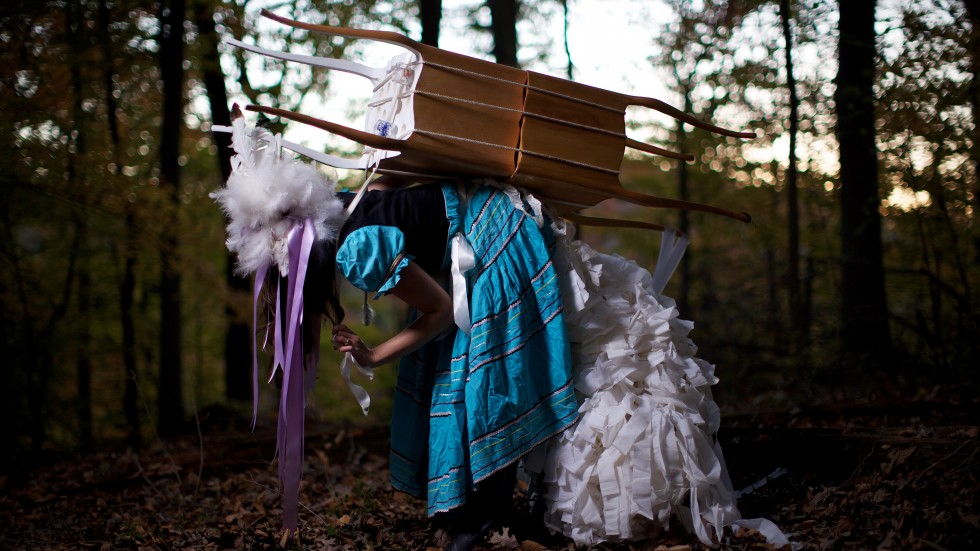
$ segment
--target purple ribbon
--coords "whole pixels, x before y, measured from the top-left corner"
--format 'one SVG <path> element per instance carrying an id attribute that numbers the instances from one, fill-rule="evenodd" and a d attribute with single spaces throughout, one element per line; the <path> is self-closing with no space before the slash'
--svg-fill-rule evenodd
<path id="1" fill-rule="evenodd" d="M 258 410 L 259 391 L 258 384 L 258 347 L 256 341 L 258 331 L 257 322 L 258 303 L 260 294 L 265 282 L 268 265 L 263 265 L 256 272 L 253 288 L 253 341 L 252 345 L 253 357 L 253 375 L 252 379 L 253 401 L 253 415 L 251 425 L 253 432 L 256 425 Z"/>
<path id="2" fill-rule="evenodd" d="M 282 369 L 284 361 L 283 343 L 281 317 L 281 288 L 277 283 L 276 291 L 274 324 L 273 333 L 273 344 L 274 350 L 273 367 L 268 382 L 272 382 L 277 370 Z"/>
<path id="3" fill-rule="evenodd" d="M 277 288 L 274 336 L 274 357 L 271 381 L 278 369 L 282 369 L 282 380 L 277 437 L 278 472 L 283 493 L 283 510 L 282 531 L 292 534 L 297 531 L 299 487 L 302 475 L 304 440 L 304 413 L 306 394 L 314 384 L 318 357 L 320 319 L 308 320 L 314 324 L 311 352 L 303 357 L 303 291 L 312 248 L 317 234 L 312 220 L 306 219 L 302 223 L 296 222 L 287 236 L 289 268 L 288 288 L 284 298 Z M 253 294 L 253 411 L 252 425 L 254 430 L 258 409 L 258 370 L 257 347 L 255 341 L 259 295 L 265 282 L 267 266 L 256 273 Z M 279 317 L 285 312 L 286 318 Z"/>
<path id="4" fill-rule="evenodd" d="M 283 379 L 280 402 L 278 431 L 280 480 L 283 486 L 283 512 L 282 529 L 294 534 L 298 525 L 298 496 L 303 464 L 305 388 L 302 336 L 303 312 L 303 290 L 312 247 L 315 237 L 315 229 L 311 220 L 307 218 L 302 225 L 298 224 L 291 230 L 287 240 L 289 259 L 289 271 L 288 288 L 285 307 L 287 311 L 285 359 L 283 366 Z"/>

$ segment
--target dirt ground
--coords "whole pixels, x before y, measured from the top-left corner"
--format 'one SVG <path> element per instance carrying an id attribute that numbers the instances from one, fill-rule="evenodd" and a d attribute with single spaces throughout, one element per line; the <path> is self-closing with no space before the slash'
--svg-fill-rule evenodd
<path id="1" fill-rule="evenodd" d="M 940 389 L 912 400 L 729 414 L 723 421 L 720 437 L 735 489 L 748 488 L 764 482 L 738 501 L 743 517 L 764 517 L 773 521 L 804 549 L 909 549 L 962 550 L 980 547 L 980 517 L 977 512 L 978 478 L 978 404 L 976 396 L 947 395 Z M 276 549 L 280 507 L 273 454 L 275 438 L 270 427 L 250 433 L 242 420 L 215 410 L 202 414 L 199 433 L 165 443 L 159 441 L 142 449 L 107 449 L 85 456 L 36 458 L 0 478 L 0 508 L 5 522 L 0 539 L 1 549 Z M 339 550 L 438 549 L 441 541 L 427 522 L 421 502 L 391 490 L 388 481 L 386 426 L 348 427 L 314 424 L 308 427 L 306 464 L 301 495 L 301 542 L 288 548 Z M 575 550 L 570 540 L 530 531 L 516 520 L 508 530 L 495 533 L 482 549 Z M 601 550 L 661 550 L 706 549 L 678 525 L 656 538 L 638 542 L 598 545 Z M 757 534 L 729 534 L 718 544 L 721 549 L 768 549 Z"/>

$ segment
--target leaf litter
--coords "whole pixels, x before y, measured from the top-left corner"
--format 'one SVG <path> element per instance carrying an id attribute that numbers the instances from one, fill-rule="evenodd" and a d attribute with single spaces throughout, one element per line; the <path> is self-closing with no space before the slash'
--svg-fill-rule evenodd
<path id="1" fill-rule="evenodd" d="M 320 550 L 441 550 L 446 537 L 428 522 L 422 502 L 392 489 L 389 482 L 386 427 L 342 427 L 318 425 L 309 430 L 302 486 L 299 540 L 280 541 L 280 504 L 272 432 L 205 430 L 202 440 L 190 436 L 138 449 L 105 449 L 95 453 L 26 465 L 1 477 L 0 511 L 7 520 L 0 542 L 2 549 L 76 549 L 255 550 L 280 548 Z M 886 423 L 877 412 L 849 413 L 836 417 L 819 412 L 742 417 L 727 419 L 720 433 L 734 487 L 749 490 L 738 500 L 743 516 L 770 518 L 803 549 L 963 549 L 980 547 L 980 517 L 976 508 L 978 461 L 977 412 L 975 406 L 956 413 L 891 415 Z M 491 533 L 480 550 L 571 551 L 577 548 L 566 538 L 529 531 L 517 523 Z M 606 551 L 675 551 L 708 549 L 676 523 L 644 542 L 598 544 L 595 549 Z M 772 549 L 756 532 L 743 530 L 724 536 L 720 549 Z"/>

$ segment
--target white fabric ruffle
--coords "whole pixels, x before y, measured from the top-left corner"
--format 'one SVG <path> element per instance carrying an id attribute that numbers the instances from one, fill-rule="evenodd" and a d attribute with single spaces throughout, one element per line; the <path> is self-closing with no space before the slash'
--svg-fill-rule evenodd
<path id="1" fill-rule="evenodd" d="M 697 349 L 688 336 L 694 324 L 679 318 L 674 301 L 655 290 L 651 274 L 631 260 L 595 252 L 584 243 L 560 238 L 555 263 L 563 282 L 566 321 L 571 342 L 575 382 L 581 401 L 579 423 L 551 441 L 543 461 L 547 525 L 583 545 L 648 537 L 667 528 L 671 519 L 676 519 L 708 546 L 718 543 L 724 528 L 741 518 L 716 434 L 720 420 L 719 409 L 712 399 L 710 387 L 717 382 L 713 365 L 695 357 Z"/>

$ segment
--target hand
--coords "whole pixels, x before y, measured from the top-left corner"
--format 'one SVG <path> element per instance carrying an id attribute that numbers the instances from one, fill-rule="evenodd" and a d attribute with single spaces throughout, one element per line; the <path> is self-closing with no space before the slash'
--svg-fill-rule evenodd
<path id="1" fill-rule="evenodd" d="M 410 262 L 401 272 L 401 280 L 392 288 L 392 294 L 422 314 L 414 321 L 395 335 L 373 348 L 366 345 L 354 331 L 342 324 L 335 325 L 332 330 L 334 347 L 337 351 L 350 353 L 355 361 L 363 367 L 372 368 L 389 363 L 411 353 L 446 331 L 453 324 L 452 300 L 444 289 L 414 262 Z"/>
<path id="2" fill-rule="evenodd" d="M 334 349 L 344 353 L 349 352 L 357 363 L 363 367 L 372 368 L 376 367 L 373 349 L 365 344 L 355 332 L 343 324 L 339 324 L 332 327 L 332 340 Z"/>

